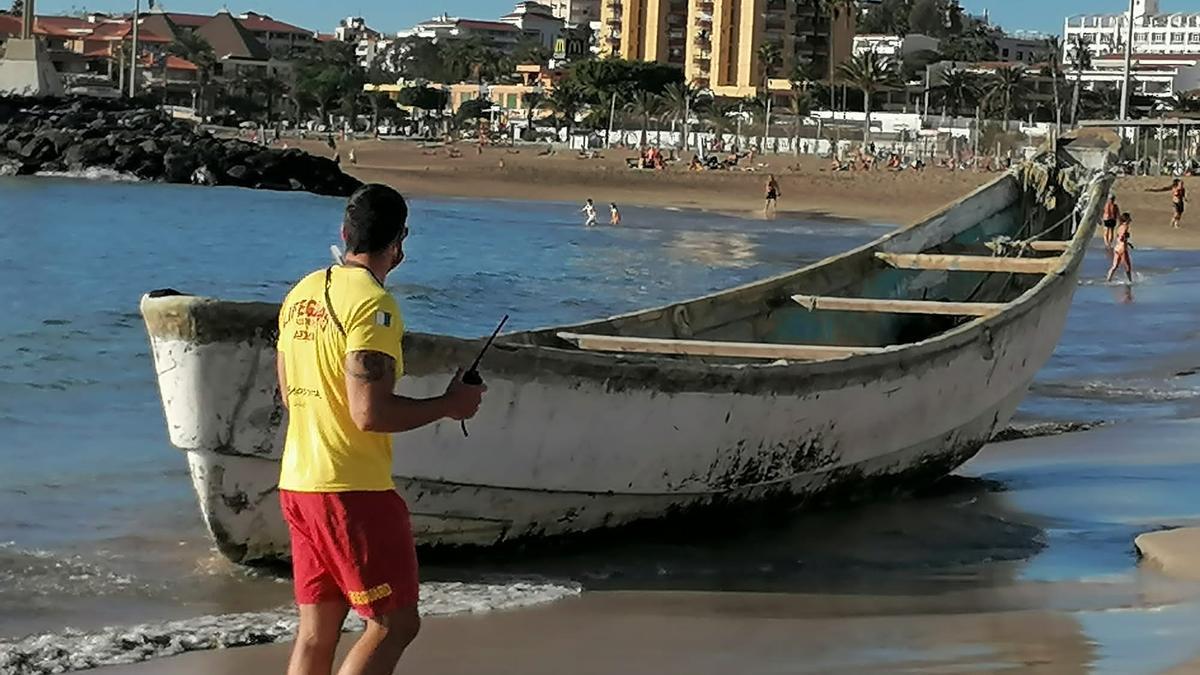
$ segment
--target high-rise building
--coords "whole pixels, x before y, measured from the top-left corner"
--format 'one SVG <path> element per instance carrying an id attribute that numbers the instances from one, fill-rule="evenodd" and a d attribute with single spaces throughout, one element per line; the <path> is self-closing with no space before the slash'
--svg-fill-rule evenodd
<path id="1" fill-rule="evenodd" d="M 1158 0 L 1135 0 L 1132 16 L 1134 25 L 1133 52 L 1143 54 L 1200 54 L 1200 11 L 1173 13 L 1161 13 Z M 1068 17 L 1065 21 L 1064 40 L 1069 51 L 1076 38 L 1084 38 L 1095 56 L 1123 53 L 1126 40 L 1130 12 L 1115 14 L 1080 15 Z"/>
<path id="2" fill-rule="evenodd" d="M 833 20 L 823 12 L 819 0 L 602 0 L 600 55 L 680 65 L 688 82 L 698 87 L 711 89 L 717 96 L 746 97 L 760 91 L 764 76 L 759 56 L 763 44 L 775 44 L 780 58 L 767 78 L 773 91 L 789 89 L 788 79 L 798 66 L 806 66 L 817 78 L 828 71 L 831 56 L 836 64 L 848 58 L 852 51 L 855 17 L 848 12 Z"/>
<path id="3" fill-rule="evenodd" d="M 601 5 L 601 0 L 549 0 L 554 15 L 564 21 L 569 26 L 587 26 L 600 19 Z"/>

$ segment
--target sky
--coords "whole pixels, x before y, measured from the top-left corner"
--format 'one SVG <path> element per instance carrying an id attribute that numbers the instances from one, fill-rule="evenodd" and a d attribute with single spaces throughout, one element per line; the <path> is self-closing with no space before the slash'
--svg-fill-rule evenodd
<path id="1" fill-rule="evenodd" d="M 340 19 L 346 16 L 363 16 L 373 28 L 386 32 L 394 32 L 441 13 L 480 19 L 493 19 L 511 10 L 516 0 L 338 0 L 334 2 L 314 0 L 160 0 L 168 11 L 211 13 L 225 6 L 235 13 L 253 10 L 318 32 L 332 32 Z M 1061 33 L 1065 16 L 1083 13 L 1116 13 L 1128 7 L 1128 0 L 961 0 L 963 6 L 974 15 L 988 10 L 994 22 L 1011 31 L 1030 30 L 1056 34 Z M 134 0 L 37 0 L 38 14 L 55 14 L 79 10 L 115 12 L 132 10 Z M 1161 0 L 1161 11 L 1196 11 L 1198 0 Z"/>

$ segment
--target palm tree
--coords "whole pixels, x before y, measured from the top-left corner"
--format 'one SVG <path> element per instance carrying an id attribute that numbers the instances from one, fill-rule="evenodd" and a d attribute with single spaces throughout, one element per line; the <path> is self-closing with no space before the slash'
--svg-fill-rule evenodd
<path id="1" fill-rule="evenodd" d="M 837 32 L 832 25 L 846 16 L 857 16 L 858 0 L 819 0 L 822 12 L 830 19 L 829 71 L 830 86 L 836 80 L 835 75 L 837 65 L 835 57 L 837 46 L 835 42 Z"/>
<path id="2" fill-rule="evenodd" d="M 1061 133 L 1062 123 L 1062 108 L 1060 100 L 1060 76 L 1062 72 L 1062 42 L 1057 36 L 1051 36 L 1045 40 L 1047 67 L 1053 80 L 1056 133 Z"/>
<path id="3" fill-rule="evenodd" d="M 1006 66 L 997 69 L 989 79 L 986 85 L 988 100 L 1001 108 L 1004 124 L 1004 131 L 1008 132 L 1008 125 L 1014 109 L 1020 102 L 1027 90 L 1028 84 L 1023 68 L 1019 66 Z"/>
<path id="4" fill-rule="evenodd" d="M 660 96 L 644 89 L 640 89 L 635 92 L 625 108 L 630 114 L 642 118 L 639 146 L 643 148 L 647 146 L 647 131 L 651 118 L 657 117 L 664 109 L 663 101 Z"/>
<path id="5" fill-rule="evenodd" d="M 765 153 L 768 138 L 770 134 L 770 123 L 772 99 L 769 82 L 782 61 L 782 51 L 778 44 L 771 42 L 765 42 L 759 47 L 757 54 L 761 75 L 762 96 L 766 97 L 763 133 L 759 148 Z"/>
<path id="6" fill-rule="evenodd" d="M 522 100 L 524 106 L 526 110 L 526 114 L 527 120 L 531 123 L 535 116 L 537 110 L 547 102 L 544 94 L 538 91 L 531 91 L 523 95 Z"/>
<path id="7" fill-rule="evenodd" d="M 553 113 L 553 119 L 555 124 L 556 134 L 560 127 L 559 120 L 565 120 L 568 142 L 577 116 L 586 101 L 586 94 L 580 86 L 569 80 L 565 81 L 555 88 L 546 99 L 545 104 Z"/>
<path id="8" fill-rule="evenodd" d="M 186 31 L 180 31 L 175 40 L 169 47 L 170 53 L 185 59 L 197 66 L 196 89 L 196 114 L 202 118 L 207 101 L 207 89 L 217 61 L 213 48 L 204 37 L 194 32 Z"/>
<path id="9" fill-rule="evenodd" d="M 842 79 L 862 92 L 864 97 L 865 123 L 863 133 L 863 145 L 869 144 L 871 119 L 871 100 L 873 95 L 881 91 L 902 87 L 903 83 L 893 61 L 874 52 L 866 52 L 852 58 L 838 68 L 838 72 Z"/>
<path id="10" fill-rule="evenodd" d="M 702 119 L 707 125 L 715 140 L 723 143 L 724 136 L 735 128 L 731 117 L 738 114 L 739 104 L 728 102 L 719 102 L 707 107 L 702 113 Z"/>
<path id="11" fill-rule="evenodd" d="M 813 101 L 811 95 L 806 91 L 798 87 L 793 86 L 791 90 L 788 102 L 788 109 L 793 118 L 794 129 L 793 146 L 794 154 L 799 155 L 800 142 L 799 142 L 802 119 L 810 114 L 813 106 Z"/>
<path id="12" fill-rule="evenodd" d="M 677 122 L 682 121 L 682 147 L 686 152 L 689 143 L 690 121 L 692 114 L 697 113 L 704 104 L 707 99 L 698 88 L 686 83 L 671 83 L 665 87 L 662 97 L 665 112 L 672 116 L 672 124 L 673 130 Z"/>
<path id="13" fill-rule="evenodd" d="M 1071 61 L 1075 74 L 1075 79 L 1072 98 L 1071 126 L 1076 126 L 1079 107 L 1079 98 L 1083 72 L 1092 68 L 1092 53 L 1090 47 L 1090 40 L 1082 34 L 1077 34 L 1071 38 Z"/>
<path id="14" fill-rule="evenodd" d="M 939 84 L 933 88 L 941 99 L 944 110 L 948 109 L 952 116 L 958 117 L 964 107 L 973 107 L 979 98 L 980 92 L 978 78 L 976 74 L 957 68 L 950 68 L 943 71 L 939 78 Z"/>

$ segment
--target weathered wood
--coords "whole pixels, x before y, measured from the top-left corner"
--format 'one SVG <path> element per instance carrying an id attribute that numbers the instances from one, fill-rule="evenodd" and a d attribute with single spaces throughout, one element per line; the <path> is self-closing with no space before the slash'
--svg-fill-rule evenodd
<path id="1" fill-rule="evenodd" d="M 807 361 L 833 359 L 881 352 L 883 347 L 861 347 L 733 342 L 628 337 L 558 332 L 558 337 L 574 344 L 581 349 L 595 351 L 701 356 L 795 360 Z"/>
<path id="2" fill-rule="evenodd" d="M 877 299 L 803 295 L 793 295 L 792 299 L 807 309 L 816 310 L 850 311 L 884 313 L 946 315 L 965 316 L 988 316 L 1005 308 L 1005 303 L 977 302 L 961 302 L 914 300 Z"/>
<path id="3" fill-rule="evenodd" d="M 1048 274 L 1060 264 L 1060 259 L 1056 257 L 1044 258 L 1019 258 L 942 254 L 907 254 L 876 252 L 876 258 L 896 268 L 905 269 L 940 270 L 1034 274 Z"/>
<path id="4" fill-rule="evenodd" d="M 1073 242 L 1069 241 L 1058 241 L 1049 240 L 1045 241 L 1035 241 L 1029 242 L 1029 247 L 1036 251 L 1053 252 L 1065 252 Z"/>

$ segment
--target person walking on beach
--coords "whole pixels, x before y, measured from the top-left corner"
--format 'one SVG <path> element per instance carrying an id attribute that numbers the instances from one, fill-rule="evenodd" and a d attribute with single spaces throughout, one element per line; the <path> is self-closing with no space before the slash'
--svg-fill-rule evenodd
<path id="1" fill-rule="evenodd" d="M 1102 220 L 1103 228 L 1103 240 L 1106 253 L 1112 251 L 1115 233 L 1115 231 L 1121 211 L 1114 195 L 1110 194 L 1109 199 L 1104 208 Z"/>
<path id="2" fill-rule="evenodd" d="M 768 217 L 777 211 L 777 200 L 781 195 L 777 181 L 772 173 L 768 178 L 765 191 L 764 217 Z"/>
<path id="3" fill-rule="evenodd" d="M 408 209 L 404 198 L 391 187 L 374 184 L 361 187 L 349 197 L 341 232 L 347 248 L 343 262 L 308 274 L 288 293 L 280 311 L 277 362 L 279 387 L 289 414 L 279 482 L 279 499 L 290 534 L 295 596 L 300 621 L 287 675 L 330 675 L 343 622 L 351 607 L 366 620 L 366 628 L 338 671 L 342 675 L 390 673 L 419 630 L 417 561 L 408 507 L 393 485 L 391 433 L 413 430 L 444 419 L 465 420 L 475 416 L 486 388 L 463 383 L 460 370 L 442 395 L 424 399 L 395 395 L 394 385 L 404 372 L 401 340 L 405 329 L 397 302 L 384 286 L 384 278 L 403 261 Z"/>
<path id="4" fill-rule="evenodd" d="M 1186 196 L 1186 191 L 1182 179 L 1176 178 L 1172 185 L 1172 201 L 1174 212 L 1174 216 L 1172 222 L 1172 227 L 1176 229 L 1180 227 L 1181 220 L 1185 210 Z"/>
<path id="5" fill-rule="evenodd" d="M 1132 221 L 1131 215 L 1127 212 L 1121 215 L 1116 229 L 1113 250 L 1113 261 L 1105 281 L 1110 283 L 1119 267 L 1124 267 L 1128 283 L 1132 284 L 1132 266 L 1130 252 L 1132 247 L 1130 229 Z"/>
<path id="6" fill-rule="evenodd" d="M 610 225 L 620 225 L 621 221 L 621 215 L 616 204 L 614 203 L 610 203 Z"/>
<path id="7" fill-rule="evenodd" d="M 588 198 L 585 204 L 581 210 L 581 212 L 585 214 L 586 220 L 584 225 L 589 227 L 597 225 L 597 213 L 592 199 Z"/>

